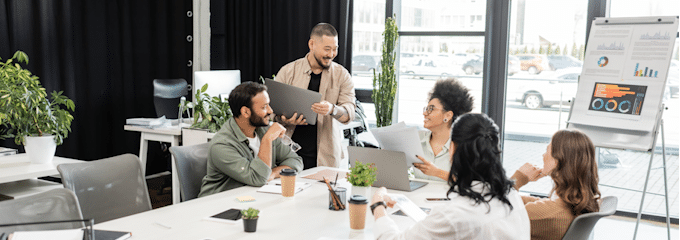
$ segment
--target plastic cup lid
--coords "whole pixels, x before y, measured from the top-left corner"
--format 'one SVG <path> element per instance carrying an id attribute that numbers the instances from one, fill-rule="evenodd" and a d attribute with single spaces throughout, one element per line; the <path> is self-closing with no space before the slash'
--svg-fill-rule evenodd
<path id="1" fill-rule="evenodd" d="M 297 175 L 297 173 L 294 169 L 290 169 L 286 168 L 287 169 L 282 169 L 280 173 L 281 176 L 293 176 Z"/>
<path id="2" fill-rule="evenodd" d="M 352 195 L 349 201 L 349 203 L 356 204 L 367 204 L 368 202 L 367 198 L 362 195 Z"/>

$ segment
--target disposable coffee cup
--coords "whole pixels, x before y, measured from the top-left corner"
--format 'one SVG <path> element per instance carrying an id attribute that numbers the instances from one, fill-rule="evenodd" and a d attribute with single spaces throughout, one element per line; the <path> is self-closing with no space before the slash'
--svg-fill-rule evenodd
<path id="1" fill-rule="evenodd" d="M 364 229 L 365 223 L 366 214 L 368 202 L 367 198 L 362 195 L 352 195 L 348 203 L 349 212 L 350 216 L 350 229 L 360 230 Z"/>
<path id="2" fill-rule="evenodd" d="M 295 184 L 297 172 L 293 169 L 287 169 L 287 168 L 281 170 L 280 174 L 282 189 L 282 195 L 285 197 L 293 197 L 295 192 Z"/>

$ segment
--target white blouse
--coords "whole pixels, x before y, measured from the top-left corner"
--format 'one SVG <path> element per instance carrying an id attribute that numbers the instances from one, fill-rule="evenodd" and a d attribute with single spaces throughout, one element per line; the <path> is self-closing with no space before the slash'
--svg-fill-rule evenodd
<path id="1" fill-rule="evenodd" d="M 395 222 L 388 216 L 379 218 L 374 225 L 374 235 L 376 239 L 484 239 L 488 240 L 495 239 L 513 239 L 530 240 L 530 221 L 522 200 L 517 191 L 513 187 L 507 197 L 513 207 L 512 211 L 506 204 L 495 198 L 489 202 L 489 207 L 483 203 L 477 204 L 470 198 L 461 196 L 456 193 L 450 193 L 451 200 L 444 204 L 434 207 L 426 218 L 403 231 L 399 230 Z M 488 192 L 488 188 L 483 188 L 481 182 L 473 181 L 472 190 L 484 194 Z"/>
<path id="2" fill-rule="evenodd" d="M 445 144 L 440 152 L 435 156 L 430 144 L 430 140 L 432 132 L 428 130 L 426 131 L 419 131 L 419 135 L 424 154 L 423 158 L 433 163 L 437 167 L 445 171 L 450 171 L 451 165 L 451 158 L 449 154 L 449 149 L 451 142 L 450 137 Z M 419 179 L 423 179 L 444 182 L 445 180 L 434 176 L 430 176 L 425 174 L 417 168 L 413 167 L 414 171 L 414 176 Z"/>

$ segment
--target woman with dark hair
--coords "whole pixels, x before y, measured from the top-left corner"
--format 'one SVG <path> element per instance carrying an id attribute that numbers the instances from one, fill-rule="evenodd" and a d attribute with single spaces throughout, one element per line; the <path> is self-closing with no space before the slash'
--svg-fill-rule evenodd
<path id="1" fill-rule="evenodd" d="M 599 211 L 600 192 L 598 186 L 598 175 L 597 164 L 595 160 L 595 148 L 588 136 L 578 130 L 560 130 L 553 135 L 551 142 L 543 155 L 543 170 L 531 164 L 527 163 L 520 167 L 511 178 L 515 180 L 515 188 L 518 189 L 531 181 L 535 181 L 545 176 L 550 176 L 554 183 L 550 198 L 522 197 L 531 222 L 531 239 L 562 239 L 572 221 L 581 214 Z"/>
<path id="2" fill-rule="evenodd" d="M 451 133 L 450 158 L 452 162 L 447 180 L 450 187 L 447 193 L 451 200 L 444 204 L 434 207 L 426 218 L 404 231 L 399 231 L 395 222 L 385 214 L 387 204 L 391 205 L 395 203 L 386 194 L 385 188 L 380 188 L 372 198 L 371 207 L 375 219 L 374 232 L 375 239 L 530 239 L 530 223 L 523 203 L 516 190 L 512 188 L 512 182 L 505 177 L 505 172 L 500 161 L 500 149 L 498 128 L 490 118 L 483 114 L 464 114 L 453 124 Z"/>
<path id="3" fill-rule="evenodd" d="M 449 137 L 452 123 L 461 115 L 468 113 L 473 109 L 473 104 L 474 100 L 467 88 L 454 78 L 449 78 L 445 80 L 440 80 L 436 82 L 434 87 L 430 93 L 428 105 L 423 109 L 424 123 L 424 128 L 430 130 L 420 132 L 421 145 L 425 156 L 416 156 L 424 163 L 418 163 L 413 165 L 417 168 L 414 172 L 416 178 L 431 180 L 447 181 L 449 174 L 448 170 L 451 166 L 449 155 L 449 148 L 451 141 Z"/>

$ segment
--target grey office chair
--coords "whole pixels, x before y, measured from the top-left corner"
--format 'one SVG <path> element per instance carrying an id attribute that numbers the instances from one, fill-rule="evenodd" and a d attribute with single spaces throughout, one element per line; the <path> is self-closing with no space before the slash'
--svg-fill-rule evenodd
<path id="1" fill-rule="evenodd" d="M 187 201 L 196 198 L 200 192 L 203 177 L 207 174 L 207 162 L 209 151 L 209 143 L 205 143 L 201 144 L 188 146 L 176 146 L 170 147 L 170 151 L 175 158 L 175 163 L 180 184 L 181 201 Z"/>
<path id="2" fill-rule="evenodd" d="M 130 154 L 124 154 L 117 156 L 89 162 L 57 165 L 57 168 L 61 176 L 64 187 L 73 191 L 77 196 L 84 219 L 94 219 L 94 223 L 99 223 L 152 209 L 145 179 L 141 169 L 140 161 L 137 156 Z"/>
<path id="3" fill-rule="evenodd" d="M 164 116 L 168 119 L 178 119 L 180 98 L 188 94 L 189 87 L 185 79 L 180 78 L 180 79 L 153 79 L 154 99 L 154 106 L 158 117 Z"/>
<path id="4" fill-rule="evenodd" d="M 33 223 L 38 222 L 73 220 L 81 220 L 83 219 L 77 198 L 73 192 L 67 189 L 59 188 L 40 193 L 27 197 L 18 199 L 2 201 L 0 203 L 0 225 L 7 224 Z M 30 224 L 15 226 L 0 227 L 0 233 L 11 233 L 17 231 L 52 230 L 84 228 L 84 222 L 68 222 L 66 223 L 38 224 Z"/>
<path id="5" fill-rule="evenodd" d="M 592 231 L 597 222 L 600 218 L 609 216 L 613 215 L 616 211 L 618 199 L 614 196 L 607 196 L 602 199 L 600 206 L 600 211 L 591 213 L 583 214 L 575 218 L 569 227 L 562 240 L 575 240 L 592 239 Z"/>

